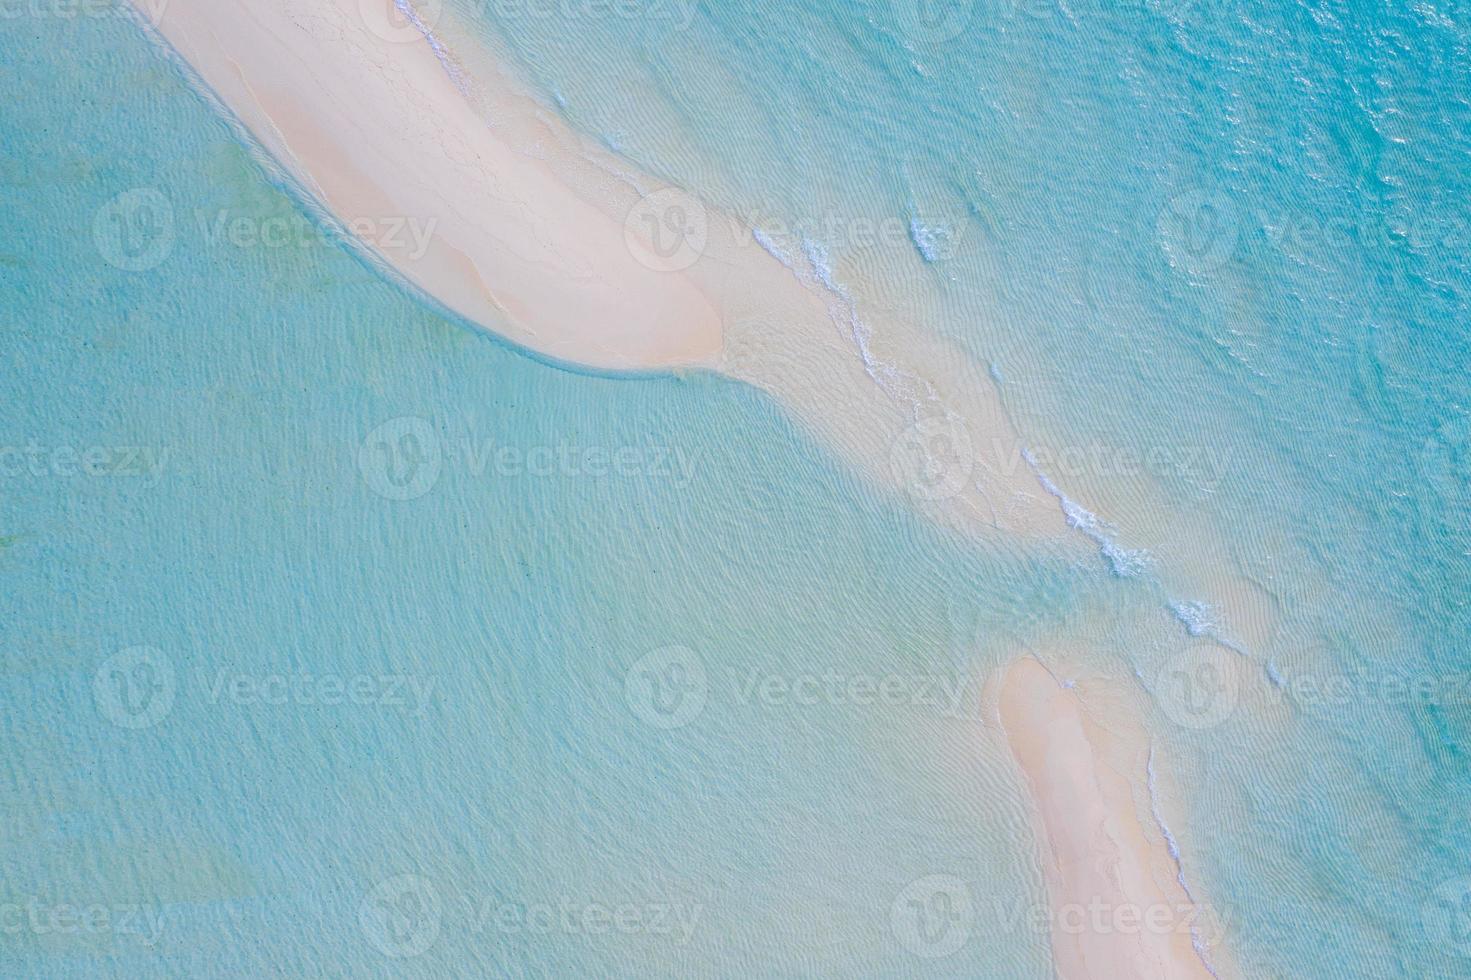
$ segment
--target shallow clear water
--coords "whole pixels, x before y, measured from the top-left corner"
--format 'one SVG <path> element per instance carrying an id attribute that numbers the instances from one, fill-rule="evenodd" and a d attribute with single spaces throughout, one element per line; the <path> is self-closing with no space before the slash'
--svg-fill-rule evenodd
<path id="1" fill-rule="evenodd" d="M 1231 954 L 1247 976 L 1457 975 L 1467 970 L 1468 790 L 1466 255 L 1466 15 L 1457 9 L 1187 4 L 977 5 L 921 20 L 904 3 L 556 8 L 459 4 L 575 125 L 795 246 L 819 241 L 862 304 L 952 335 L 993 368 L 1010 411 L 1049 477 L 1154 558 L 1144 576 L 1121 580 L 1087 547 L 977 546 L 930 527 L 809 438 L 766 397 L 713 377 L 611 379 L 553 368 L 424 309 L 318 232 L 130 23 L 114 18 L 0 20 L 5 100 L 0 347 L 12 378 L 0 414 L 0 555 L 7 791 L 0 851 L 0 973 L 29 976 L 285 973 L 291 975 L 1046 975 L 1047 937 L 1015 916 L 1042 898 L 1024 807 L 1003 747 L 981 727 L 980 678 L 1024 645 L 1085 629 L 1098 665 L 1151 694 L 1167 800 L 1190 879 L 1223 918 Z M 1225 711 L 1185 715 L 1162 679 L 1197 645 L 1170 603 L 1219 603 L 1222 566 L 1262 619 L 1211 626 L 1243 650 Z M 959 877 L 973 899 L 960 946 L 945 956 L 907 929 L 906 889 L 936 873 Z M 110 200 L 129 191 L 153 195 L 139 213 L 173 222 L 122 233 Z M 105 908 L 106 926 L 57 931 L 46 909 Z M 848 684 L 888 678 L 895 695 L 855 704 Z"/>
<path id="2" fill-rule="evenodd" d="M 681 32 L 649 18 L 583 16 L 574 34 L 598 59 L 565 45 L 563 26 L 529 17 L 482 17 L 574 118 L 654 169 L 715 192 L 757 222 L 770 213 L 797 237 L 825 238 L 845 278 L 883 297 L 932 291 L 921 317 L 966 342 L 994 371 L 1025 439 L 1035 441 L 1056 484 L 1116 525 L 1119 544 L 1149 548 L 1160 605 L 1213 601 L 1206 564 L 1226 567 L 1255 594 L 1262 623 L 1216 621 L 1212 629 L 1246 647 L 1242 698 L 1276 704 L 1259 716 L 1242 711 L 1199 732 L 1165 726 L 1193 804 L 1186 849 L 1232 921 L 1231 943 L 1253 974 L 1370 976 L 1463 971 L 1464 932 L 1446 899 L 1464 893 L 1466 776 L 1467 336 L 1467 75 L 1465 10 L 1446 5 L 1058 4 L 933 4 L 919 21 L 908 4 L 702 7 Z M 1123 638 L 1118 651 L 1148 679 L 1161 661 L 1146 637 Z M 604 76 L 639 78 L 665 98 L 651 107 L 601 85 Z M 912 254 L 880 248 L 864 231 L 910 229 Z M 913 230 L 915 221 L 945 242 L 937 256 Z"/>

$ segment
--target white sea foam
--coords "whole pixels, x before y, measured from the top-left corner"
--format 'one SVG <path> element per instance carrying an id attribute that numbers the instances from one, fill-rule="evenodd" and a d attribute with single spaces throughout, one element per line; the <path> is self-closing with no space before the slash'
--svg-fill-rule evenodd
<path id="1" fill-rule="evenodd" d="M 1121 578 L 1134 578 L 1145 572 L 1152 562 L 1152 557 L 1145 549 L 1124 549 L 1109 539 L 1100 543 L 1100 549 L 1115 575 Z"/>
<path id="2" fill-rule="evenodd" d="M 1177 840 L 1160 813 L 1156 786 L 1157 778 L 1154 763 L 1155 751 L 1151 745 L 1147 761 L 1147 785 L 1150 796 L 1152 814 L 1164 838 L 1169 852 L 1176 866 L 1178 882 L 1192 901 L 1195 901 L 1185 878 L 1181 861 L 1181 854 Z"/>
<path id="3" fill-rule="evenodd" d="M 1217 627 L 1211 615 L 1211 608 L 1207 603 L 1196 601 L 1170 601 L 1169 607 L 1174 616 L 1184 625 L 1191 637 L 1212 636 Z"/>
<path id="4" fill-rule="evenodd" d="M 802 249 L 811 267 L 812 272 L 818 282 L 840 298 L 851 303 L 848 291 L 835 280 L 828 251 L 823 244 L 804 236 L 802 240 Z"/>
<path id="5" fill-rule="evenodd" d="M 1189 900 L 1198 907 L 1197 899 L 1190 888 L 1185 875 L 1178 841 L 1160 811 L 1157 789 L 1157 778 L 1154 763 L 1155 751 L 1152 745 L 1148 755 L 1146 769 L 1148 790 L 1153 818 L 1164 839 L 1176 869 L 1176 879 Z M 1192 947 L 1207 971 L 1214 977 L 1220 978 L 1208 957 L 1208 947 L 1194 921 L 1190 925 Z"/>
<path id="6" fill-rule="evenodd" d="M 759 228 L 752 228 L 753 239 L 766 251 L 785 267 L 797 274 L 798 270 L 789 254 L 776 241 L 771 235 Z"/>
<path id="7" fill-rule="evenodd" d="M 1249 652 L 1237 642 L 1229 637 L 1213 617 L 1213 607 L 1204 602 L 1193 600 L 1170 600 L 1167 604 L 1172 614 L 1186 629 L 1188 634 L 1193 637 L 1206 637 L 1244 657 L 1250 657 Z"/>
<path id="8" fill-rule="evenodd" d="M 1043 489 L 1058 500 L 1068 525 L 1086 536 L 1096 544 L 1115 575 L 1121 578 L 1133 578 L 1143 573 L 1151 563 L 1152 557 L 1144 549 L 1125 549 L 1114 540 L 1112 527 L 1065 494 L 1040 467 L 1030 450 L 1024 448 L 1021 455 L 1031 468 Z"/>
<path id="9" fill-rule="evenodd" d="M 951 236 L 949 229 L 943 226 L 927 226 L 916 217 L 912 216 L 909 223 L 910 236 L 916 248 L 927 263 L 933 264 L 944 259 Z"/>
<path id="10" fill-rule="evenodd" d="M 468 97 L 470 92 L 467 78 L 454 62 L 449 51 L 435 35 L 431 27 L 423 21 L 409 0 L 394 0 L 394 6 L 424 38 L 457 89 L 463 95 Z"/>
<path id="11" fill-rule="evenodd" d="M 822 285 L 836 300 L 837 310 L 833 312 L 835 322 L 846 321 L 847 332 L 854 344 L 868 376 L 888 395 L 914 414 L 922 404 L 938 400 L 933 387 L 924 379 L 878 357 L 871 348 L 872 330 L 858 313 L 857 305 L 848 289 L 836 277 L 826 245 L 803 235 L 800 245 L 809 267 L 810 280 Z M 757 241 L 780 261 L 792 268 L 774 248 L 778 248 L 769 236 L 758 233 Z"/>

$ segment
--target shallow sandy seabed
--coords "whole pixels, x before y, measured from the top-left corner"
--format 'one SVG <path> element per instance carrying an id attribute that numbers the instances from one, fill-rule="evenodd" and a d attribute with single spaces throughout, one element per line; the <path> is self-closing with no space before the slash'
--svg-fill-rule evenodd
<path id="1" fill-rule="evenodd" d="M 1026 658 L 1006 668 L 999 682 L 999 711 L 1007 739 L 1029 789 L 1036 815 L 1042 867 L 1051 906 L 1050 926 L 1055 967 L 1063 978 L 1208 978 L 1219 965 L 1220 922 L 1207 905 L 1185 890 L 1150 798 L 1148 770 L 1159 766 L 1129 704 L 1097 682 L 1069 689 L 1036 659 Z"/>
<path id="2" fill-rule="evenodd" d="M 1022 444 L 986 371 L 934 332 L 893 323 L 856 323 L 852 304 L 815 264 L 796 257 L 789 266 L 755 243 L 752 230 L 678 188 L 664 186 L 576 133 L 519 88 L 492 58 L 443 16 L 433 25 L 433 45 L 416 27 L 389 19 L 388 4 L 353 0 L 171 0 L 155 25 L 163 38 L 288 175 L 360 240 L 377 262 L 450 311 L 535 352 L 569 363 L 602 370 L 714 370 L 766 390 L 873 479 L 943 526 L 973 536 L 1067 536 L 1061 505 L 1020 457 Z M 1053 913 L 1097 899 L 1115 907 L 1170 908 L 1188 905 L 1163 837 L 1139 819 L 1147 737 L 1097 725 L 1076 692 L 1064 689 L 1034 660 L 1012 666 L 1001 683 L 1001 719 L 1036 806 Z M 1161 933 L 1054 931 L 1054 957 L 1063 976 L 1208 976 L 1186 930 Z M 428 241 L 390 232 L 406 221 L 429 231 Z M 871 350 L 874 335 L 900 350 Z"/>

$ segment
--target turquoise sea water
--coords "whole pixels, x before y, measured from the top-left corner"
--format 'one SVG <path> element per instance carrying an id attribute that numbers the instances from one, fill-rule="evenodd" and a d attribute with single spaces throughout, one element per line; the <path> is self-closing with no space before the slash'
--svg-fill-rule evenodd
<path id="1" fill-rule="evenodd" d="M 1101 666 L 1149 692 L 1186 874 L 1215 908 L 1242 976 L 1459 976 L 1471 971 L 1467 609 L 1468 500 L 1466 11 L 1448 6 L 1126 4 L 470 6 L 463 14 L 578 128 L 793 242 L 818 242 L 864 295 L 953 336 L 993 368 L 1009 408 L 1054 480 L 1154 558 L 1145 577 L 1122 580 L 1081 548 L 976 545 L 924 524 L 895 494 L 866 484 L 762 395 L 707 375 L 614 379 L 550 367 L 425 309 L 317 231 L 134 26 L 121 18 L 30 16 L 0 21 L 3 153 L 0 348 L 10 378 L 0 415 L 0 564 L 5 756 L 0 872 L 0 974 L 20 976 L 455 975 L 1047 975 L 1047 936 L 1018 916 L 1043 897 L 1025 810 L 1002 746 L 982 734 L 979 680 L 1025 645 L 1086 628 Z M 1271 609 L 1263 640 L 1242 645 L 1232 697 L 1183 713 L 1167 668 L 1197 643 L 1169 604 L 1214 601 L 1197 555 L 1207 547 Z M 1234 642 L 1254 625 L 1217 621 L 1209 629 Z"/>
<path id="2" fill-rule="evenodd" d="M 1457 5 L 1255 4 L 1025 4 L 722 5 L 700 10 L 681 31 L 654 18 L 584 16 L 571 51 L 560 24 L 482 16 L 577 120 L 653 168 L 716 192 L 744 213 L 782 217 L 797 237 L 836 237 L 855 278 L 882 278 L 855 229 L 916 221 L 949 243 L 940 256 L 927 255 L 922 231 L 886 292 L 938 291 L 928 317 L 993 365 L 1018 424 L 1066 470 L 1056 482 L 1096 501 L 1124 545 L 1148 546 L 1164 604 L 1206 602 L 1188 569 L 1207 539 L 1225 541 L 1226 563 L 1259 591 L 1271 621 L 1241 680 L 1290 707 L 1271 725 L 1237 717 L 1173 739 L 1191 760 L 1195 858 L 1232 921 L 1231 941 L 1249 975 L 1462 975 L 1466 916 L 1449 899 L 1465 895 L 1467 478 L 1467 186 L 1466 11 Z M 653 84 L 665 99 L 654 109 L 599 84 L 609 74 Z M 1123 638 L 1124 654 L 1147 679 L 1158 662 L 1144 637 Z M 1077 452 L 1104 448 L 1103 464 Z"/>

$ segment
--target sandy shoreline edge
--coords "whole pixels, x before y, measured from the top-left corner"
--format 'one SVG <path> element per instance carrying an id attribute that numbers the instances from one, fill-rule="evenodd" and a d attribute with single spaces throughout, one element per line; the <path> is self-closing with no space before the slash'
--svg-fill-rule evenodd
<path id="1" fill-rule="evenodd" d="M 172 0 L 157 18 L 146 0 L 134 0 L 140 16 L 280 168 L 395 274 L 464 319 L 556 362 L 606 371 L 712 370 L 767 390 L 871 477 L 907 494 L 919 511 L 964 534 L 1064 535 L 1066 528 L 1055 500 L 1040 491 L 994 385 L 977 364 L 935 333 L 859 322 L 851 304 L 822 269 L 794 269 L 761 246 L 755 228 L 649 176 L 572 129 L 519 87 L 489 51 L 441 9 L 429 36 L 389 15 L 390 1 Z M 386 221 L 399 219 L 433 231 L 424 241 L 382 235 Z M 903 368 L 880 364 L 885 340 Z"/>
<path id="2" fill-rule="evenodd" d="M 202 3 L 171 2 L 160 17 L 142 14 L 281 166 L 396 272 L 456 313 L 553 358 L 605 369 L 714 366 L 722 346 L 719 316 L 702 293 L 678 277 L 666 277 L 626 246 L 625 229 L 483 123 L 432 45 L 403 38 L 386 15 L 381 25 L 363 14 L 375 5 L 329 0 L 310 5 L 278 1 Z M 418 218 L 433 232 L 416 240 L 388 231 L 400 219 Z"/>
<path id="3" fill-rule="evenodd" d="M 1133 725 L 1095 721 L 1077 690 L 1065 686 L 1036 659 L 1025 658 L 1006 668 L 1000 680 L 999 709 L 1005 735 L 1031 795 L 1051 913 L 1050 923 L 1054 965 L 1064 980 L 1091 978 L 1212 978 L 1220 975 L 1212 959 L 1221 927 L 1212 909 L 1187 892 L 1163 829 L 1144 815 L 1155 805 L 1141 800 L 1152 792 L 1154 757 Z"/>

